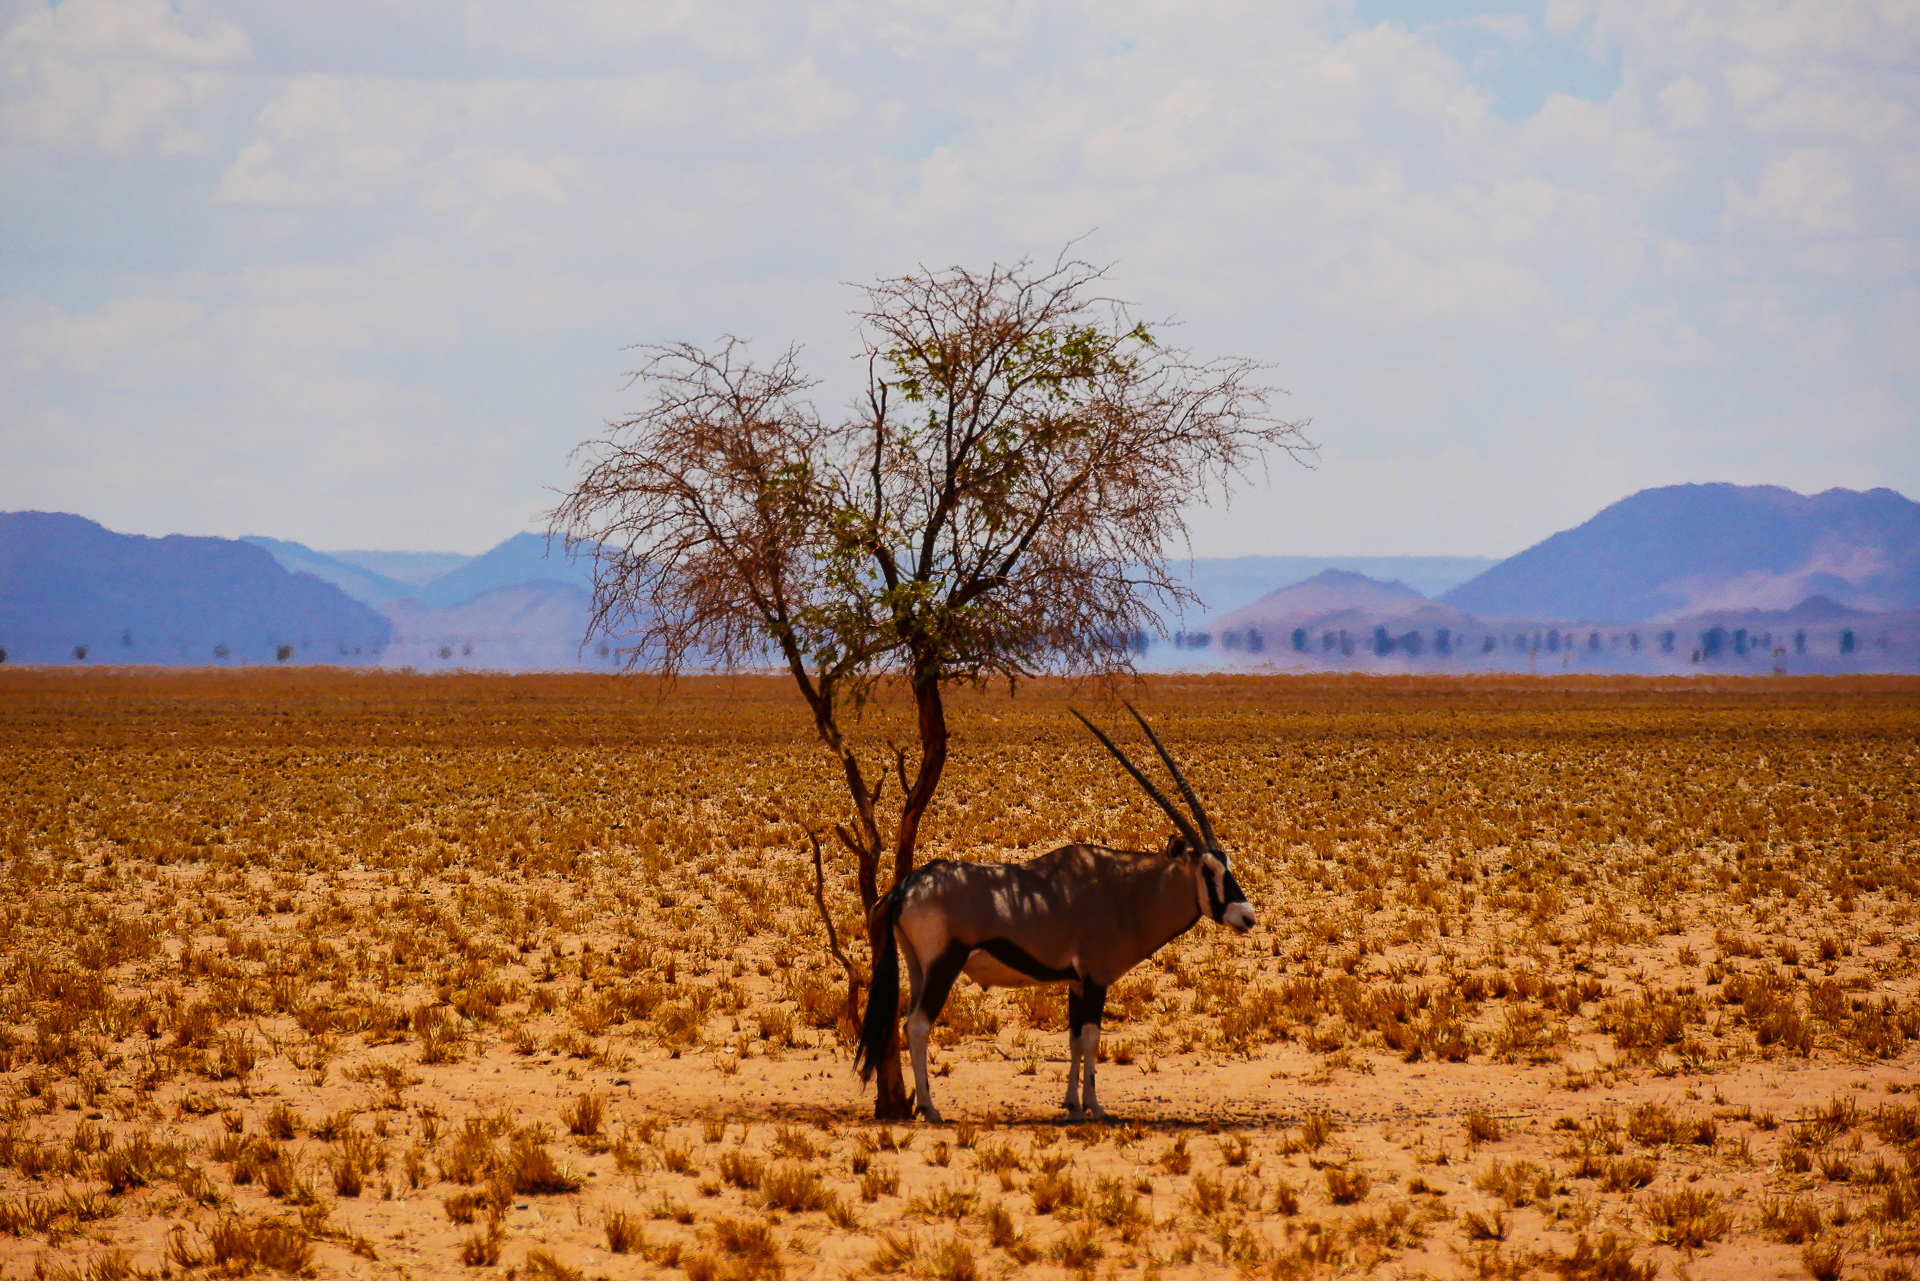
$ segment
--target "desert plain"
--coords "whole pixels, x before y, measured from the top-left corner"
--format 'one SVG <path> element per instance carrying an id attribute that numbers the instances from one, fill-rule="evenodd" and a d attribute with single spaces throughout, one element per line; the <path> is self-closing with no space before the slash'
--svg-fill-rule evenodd
<path id="1" fill-rule="evenodd" d="M 1154 677 L 1116 687 L 1044 681 L 955 695 L 953 759 L 921 842 L 921 858 L 1018 859 L 1076 839 L 1158 850 L 1168 823 L 1067 713 L 1074 705 L 1119 730 L 1123 695 L 1152 718 L 1207 803 L 1261 923 L 1244 938 L 1202 921 L 1112 989 L 1099 1075 L 1106 1124 L 1064 1116 L 1065 1002 L 1058 988 L 984 993 L 962 981 L 934 1037 L 939 1124 L 877 1124 L 851 1065 L 845 974 L 825 946 L 807 834 L 845 816 L 836 774 L 782 679 L 388 674 L 310 669 L 194 672 L 0 670 L 0 1278 L 118 1281 L 246 1274 L 498 1278 L 1059 1277 L 1907 1278 L 1920 1252 L 1920 1010 L 1915 973 L 1920 882 L 1920 679 Z M 848 859 L 829 843 L 822 896 L 858 966 L 865 939 Z M 876 762 L 911 724 L 884 695 L 859 726 Z"/>

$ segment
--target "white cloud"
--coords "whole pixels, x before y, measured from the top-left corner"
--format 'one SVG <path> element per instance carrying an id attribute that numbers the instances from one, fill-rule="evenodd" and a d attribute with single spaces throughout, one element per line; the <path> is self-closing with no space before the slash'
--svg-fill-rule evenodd
<path id="1" fill-rule="evenodd" d="M 1767 163 L 1752 194 L 1730 183 L 1727 200 L 1730 221 L 1749 220 L 1765 228 L 1786 233 L 1835 233 L 1851 231 L 1856 224 L 1851 211 L 1853 182 L 1845 159 L 1831 151 L 1815 148 L 1797 148 Z"/>
<path id="2" fill-rule="evenodd" d="M 171 7 L 134 0 L 12 0 L 4 15 L 1 177 L 60 171 L 83 202 L 94 188 L 191 212 L 149 265 L 102 280 L 84 257 L 10 277 L 0 447 L 36 461 L 0 480 L 0 506 L 85 504 L 88 487 L 163 527 L 226 504 L 327 544 L 420 541 L 454 523 L 467 544 L 516 526 L 564 476 L 564 452 L 615 404 L 623 342 L 733 331 L 809 342 L 831 407 L 846 390 L 847 282 L 923 263 L 1047 253 L 1093 228 L 1086 253 L 1121 260 L 1114 286 L 1199 348 L 1268 358 L 1328 447 L 1321 472 L 1276 471 L 1275 489 L 1202 522 L 1213 549 L 1294 550 L 1293 527 L 1323 530 L 1313 552 L 1510 551 L 1643 484 L 1724 478 L 1920 487 L 1916 450 L 1915 210 L 1920 208 L 1920 106 L 1903 70 L 1920 50 L 1910 5 L 1604 0 L 1489 9 L 1478 22 L 1510 42 L 1575 39 L 1620 65 L 1620 87 L 1601 102 L 1553 92 L 1531 120 L 1504 122 L 1458 60 L 1404 25 L 1356 26 L 1329 5 L 862 1 L 724 6 L 596 0 L 550 5 L 408 0 L 391 8 L 286 11 L 250 0 Z M 120 467 L 154 449 L 192 466 Z M 57 202 L 34 233 L 57 245 Z"/>
<path id="3" fill-rule="evenodd" d="M 160 0 L 68 0 L 56 7 L 29 3 L 15 5 L 15 20 L 0 38 L 0 131 L 11 140 L 55 151 L 93 149 L 122 155 L 152 141 L 164 153 L 192 153 L 205 149 L 206 140 L 194 125 L 218 95 L 220 80 L 212 70 L 244 63 L 250 48 L 241 27 L 209 16 L 184 14 Z"/>

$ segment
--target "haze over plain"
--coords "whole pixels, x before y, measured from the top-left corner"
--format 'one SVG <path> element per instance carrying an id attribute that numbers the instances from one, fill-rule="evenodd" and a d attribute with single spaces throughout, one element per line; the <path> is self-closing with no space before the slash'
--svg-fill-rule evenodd
<path id="1" fill-rule="evenodd" d="M 1286 464 L 1196 525 L 1197 554 L 1510 554 L 1647 485 L 1709 480 L 1920 492 L 1920 336 L 1914 280 L 1920 153 L 1912 77 L 1920 14 L 1899 4 L 1669 6 L 1625 0 L 1519 5 L 1001 5 L 267 4 L 8 0 L 0 4 L 0 485 L 0 509 L 73 510 L 132 533 L 267 533 L 311 545 L 482 550 L 530 523 L 569 477 L 566 452 L 619 406 L 624 343 L 736 331 L 768 348 L 804 340 L 830 408 L 850 385 L 849 282 L 912 267 L 1050 253 L 1077 235 L 1087 256 L 1118 261 L 1114 288 L 1198 350 L 1264 358 L 1325 447 L 1315 473 Z"/>

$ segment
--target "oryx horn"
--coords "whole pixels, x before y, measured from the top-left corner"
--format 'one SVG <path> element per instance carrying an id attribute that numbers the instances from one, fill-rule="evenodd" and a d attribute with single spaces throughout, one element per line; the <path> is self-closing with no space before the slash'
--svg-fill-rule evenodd
<path id="1" fill-rule="evenodd" d="M 1194 791 L 1190 786 L 1171 755 L 1163 745 L 1146 719 L 1129 703 L 1122 702 L 1144 731 L 1174 778 L 1207 840 L 1207 849 L 1218 849 L 1218 842 L 1208 816 Z"/>
<path id="2" fill-rule="evenodd" d="M 1115 743 L 1096 725 L 1075 709 L 1069 709 L 1098 739 L 1171 819 L 1196 856 L 1208 846 L 1202 844 L 1192 825 L 1142 771 L 1135 766 Z"/>

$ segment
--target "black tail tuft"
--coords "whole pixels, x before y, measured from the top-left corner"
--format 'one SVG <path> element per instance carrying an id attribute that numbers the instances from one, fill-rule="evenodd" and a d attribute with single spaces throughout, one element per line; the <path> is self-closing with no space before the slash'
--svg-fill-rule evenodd
<path id="1" fill-rule="evenodd" d="M 900 895 L 897 886 L 880 905 L 881 919 L 872 979 L 868 994 L 856 1060 L 856 1066 L 863 1083 L 871 1080 L 881 1061 L 891 1048 L 899 1004 L 899 963 L 895 926 L 899 915 Z"/>

